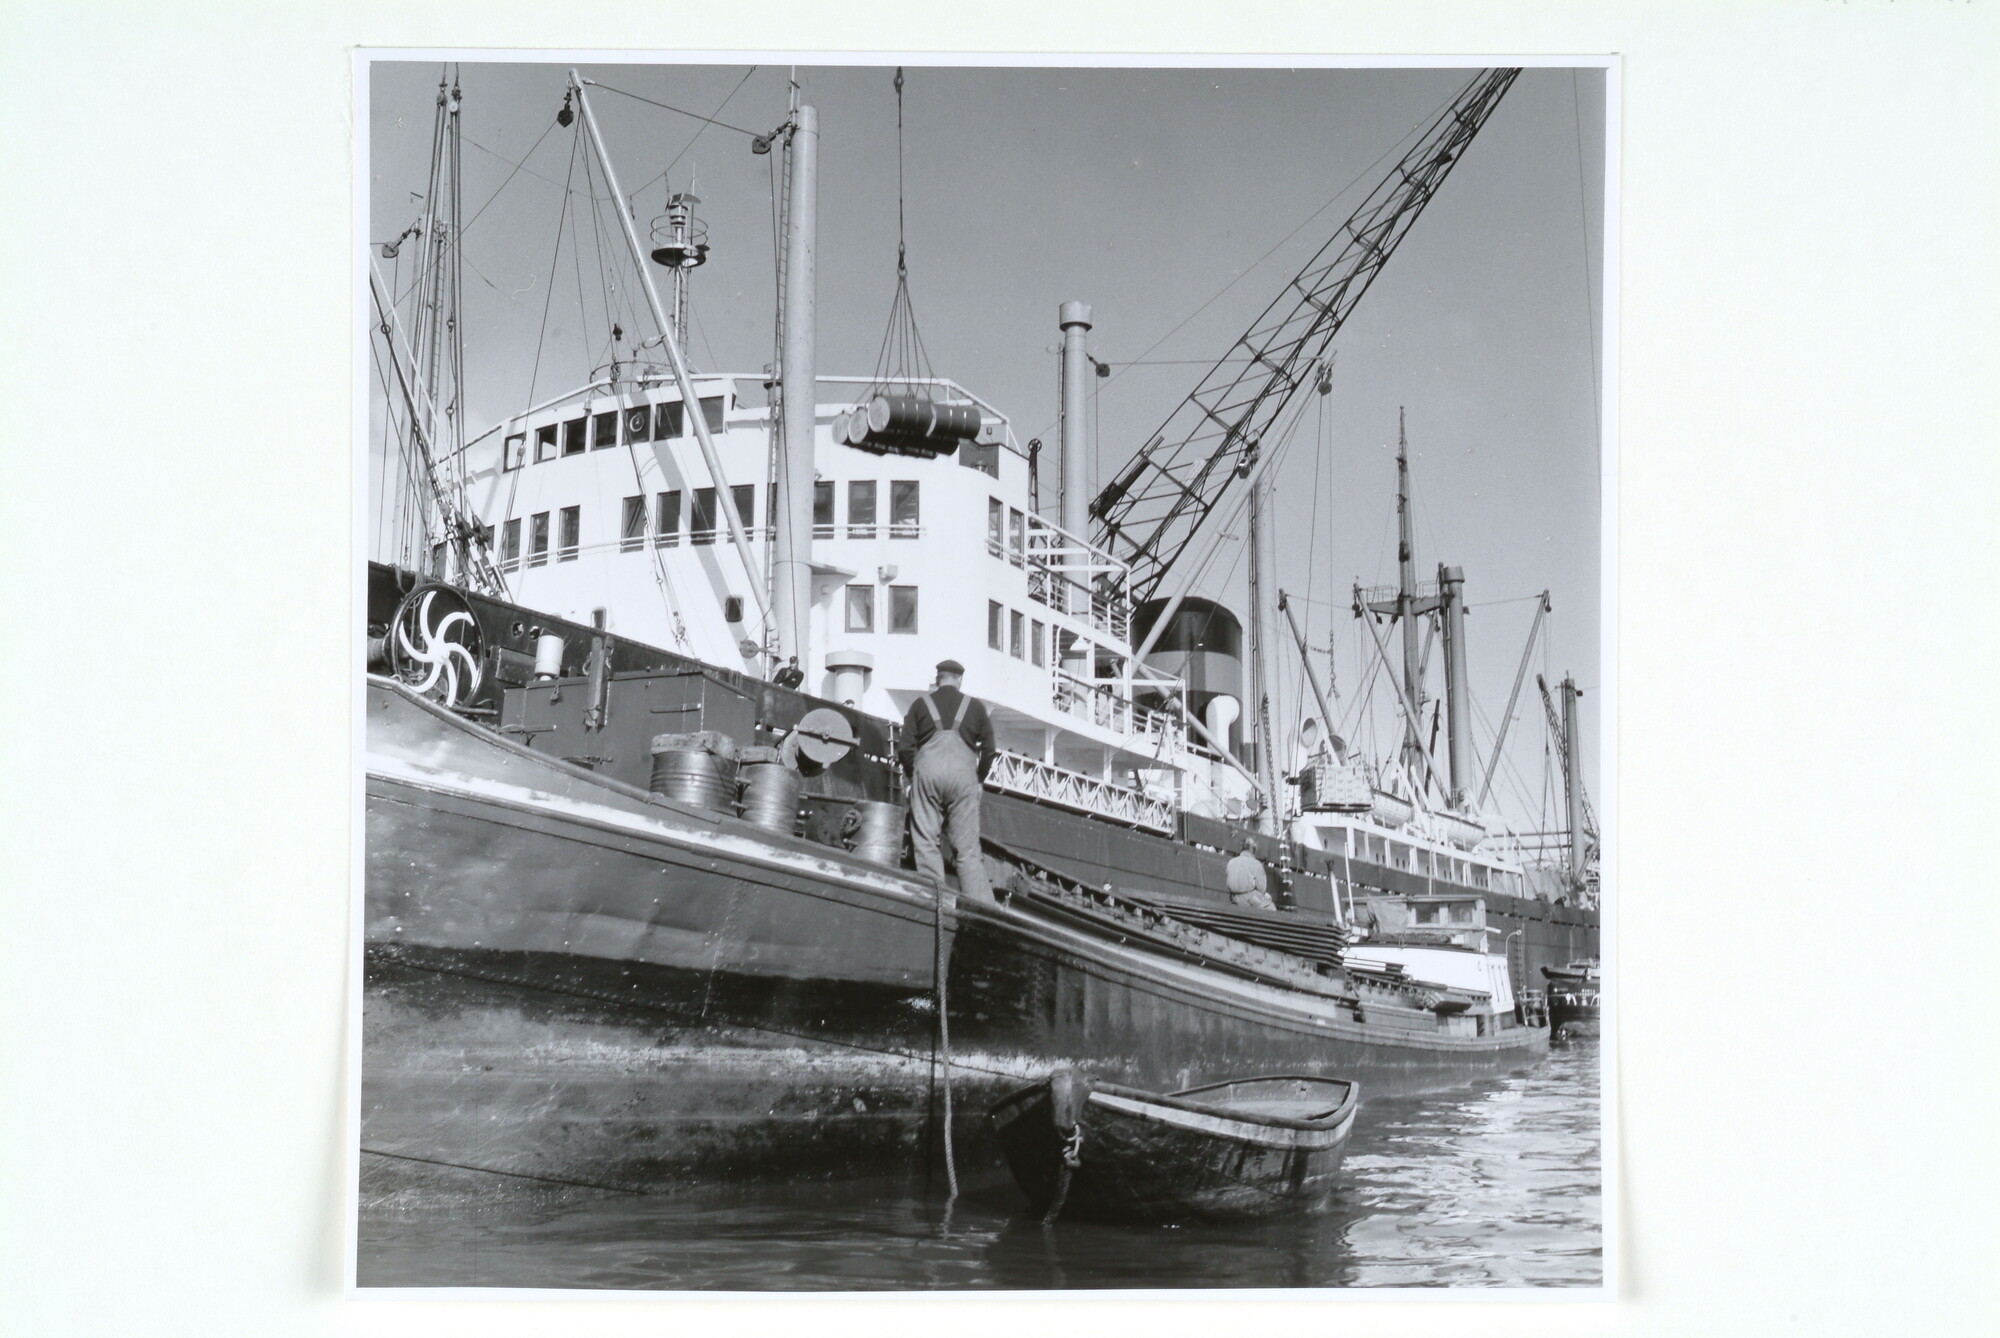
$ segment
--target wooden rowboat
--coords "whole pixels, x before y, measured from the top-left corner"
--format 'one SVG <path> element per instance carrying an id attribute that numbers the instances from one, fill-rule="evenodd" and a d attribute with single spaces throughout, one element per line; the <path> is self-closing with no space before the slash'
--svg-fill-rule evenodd
<path id="1" fill-rule="evenodd" d="M 1061 1070 L 1039 1083 L 1008 1095 L 988 1115 L 1016 1180 L 1036 1212 L 1049 1220 L 1064 1214 L 1101 1220 L 1159 1223 L 1238 1220 L 1321 1211 L 1328 1206 L 1359 1105 L 1357 1083 L 1285 1074 L 1214 1084 L 1163 1095 L 1092 1081 L 1073 1070 Z"/>

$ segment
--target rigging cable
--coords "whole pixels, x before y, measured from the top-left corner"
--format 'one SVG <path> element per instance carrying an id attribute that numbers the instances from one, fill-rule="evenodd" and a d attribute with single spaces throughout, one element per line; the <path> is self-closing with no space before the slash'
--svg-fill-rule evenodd
<path id="1" fill-rule="evenodd" d="M 697 143 L 710 125 L 725 124 L 714 120 L 741 89 L 748 80 L 760 67 L 752 64 L 738 82 L 717 106 L 709 118 L 696 117 L 705 122 L 660 173 L 649 179 L 631 193 L 635 197 L 653 183 L 667 177 L 673 168 Z"/>
<path id="2" fill-rule="evenodd" d="M 590 86 L 665 110 L 706 122 L 711 125 L 741 133 L 754 140 L 761 137 L 760 133 L 727 123 L 715 118 L 670 105 L 593 80 L 586 80 Z"/>
<path id="3" fill-rule="evenodd" d="M 550 268 L 543 315 L 538 335 L 535 358 L 526 403 L 532 405 L 535 401 L 540 363 L 547 344 L 547 323 L 551 308 L 555 284 L 555 272 L 559 259 L 564 229 L 569 217 L 570 191 L 566 185 L 562 198 Z M 570 174 L 573 179 L 575 161 L 581 137 L 573 135 Z"/>
<path id="4" fill-rule="evenodd" d="M 915 316 L 909 289 L 907 258 L 904 100 L 905 70 L 899 66 L 894 79 L 897 115 L 897 218 L 898 224 L 897 285 L 874 372 L 873 382 L 860 398 L 864 403 L 876 393 L 888 394 L 899 385 L 904 393 L 934 398 L 936 388 L 922 383 L 935 379 Z"/>

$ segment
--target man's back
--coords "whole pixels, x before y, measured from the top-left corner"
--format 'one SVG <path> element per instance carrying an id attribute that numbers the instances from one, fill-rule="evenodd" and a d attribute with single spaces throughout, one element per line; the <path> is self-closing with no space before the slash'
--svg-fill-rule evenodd
<path id="1" fill-rule="evenodd" d="M 942 684 L 927 694 L 940 714 L 935 719 L 922 697 L 913 703 L 905 718 L 899 750 L 899 757 L 906 772 L 913 770 L 915 754 L 938 733 L 939 719 L 954 721 L 956 732 L 977 755 L 979 776 L 983 779 L 990 769 L 996 748 L 994 730 L 982 702 L 965 694 L 955 684 Z"/>
<path id="2" fill-rule="evenodd" d="M 1260 859 L 1252 851 L 1244 850 L 1229 861 L 1226 870 L 1227 889 L 1233 896 L 1266 890 L 1267 872 Z"/>

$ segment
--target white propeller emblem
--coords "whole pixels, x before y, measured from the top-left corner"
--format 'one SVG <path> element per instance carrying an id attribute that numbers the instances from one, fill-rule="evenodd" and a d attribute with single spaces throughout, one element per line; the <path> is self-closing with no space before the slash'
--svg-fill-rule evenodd
<path id="1" fill-rule="evenodd" d="M 448 705 L 459 705 L 477 693 L 482 677 L 478 662 L 466 645 L 450 638 L 454 628 L 463 623 L 469 633 L 476 633 L 476 624 L 471 614 L 463 609 L 450 612 L 433 626 L 430 618 L 437 590 L 426 591 L 413 612 L 397 621 L 396 634 L 399 647 L 409 664 L 402 676 L 416 691 Z M 410 637 L 412 623 L 420 641 L 414 645 Z M 420 672 L 424 675 L 420 681 L 413 681 Z"/>

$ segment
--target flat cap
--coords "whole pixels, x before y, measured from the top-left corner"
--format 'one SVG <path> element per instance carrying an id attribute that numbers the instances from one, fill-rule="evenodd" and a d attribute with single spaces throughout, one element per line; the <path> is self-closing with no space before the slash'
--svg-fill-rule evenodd
<path id="1" fill-rule="evenodd" d="M 961 677 L 965 674 L 964 666 L 954 659 L 946 659 L 936 664 L 936 673 L 941 674 L 957 675 Z"/>

